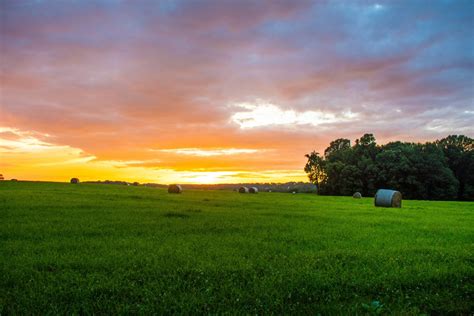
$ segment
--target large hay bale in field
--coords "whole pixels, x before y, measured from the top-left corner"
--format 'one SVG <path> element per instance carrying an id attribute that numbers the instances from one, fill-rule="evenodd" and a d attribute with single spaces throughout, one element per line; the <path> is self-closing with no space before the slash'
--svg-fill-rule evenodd
<path id="1" fill-rule="evenodd" d="M 251 187 L 248 189 L 249 193 L 253 193 L 254 194 L 258 193 L 258 188 L 256 187 Z"/>
<path id="2" fill-rule="evenodd" d="M 71 178 L 70 183 L 73 184 L 78 184 L 80 182 L 78 178 Z"/>
<path id="3" fill-rule="evenodd" d="M 238 192 L 241 193 L 248 193 L 249 191 L 249 189 L 247 187 L 243 186 L 239 188 Z"/>
<path id="4" fill-rule="evenodd" d="M 180 185 L 176 184 L 171 184 L 173 185 L 169 185 L 168 189 L 168 193 L 171 193 L 178 194 L 182 192 L 182 187 Z"/>
<path id="5" fill-rule="evenodd" d="M 401 208 L 402 199 L 402 195 L 399 191 L 383 189 L 379 189 L 376 194 L 374 202 L 375 206 L 380 207 L 390 207 Z"/>
<path id="6" fill-rule="evenodd" d="M 353 198 L 358 199 L 362 198 L 362 196 L 360 192 L 356 192 L 353 194 Z"/>

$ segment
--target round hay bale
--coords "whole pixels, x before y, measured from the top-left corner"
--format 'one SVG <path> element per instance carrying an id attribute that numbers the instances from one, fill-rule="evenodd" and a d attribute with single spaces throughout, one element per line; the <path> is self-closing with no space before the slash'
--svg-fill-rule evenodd
<path id="1" fill-rule="evenodd" d="M 254 194 L 258 193 L 258 188 L 256 187 L 251 187 L 248 189 L 249 193 L 253 193 Z"/>
<path id="2" fill-rule="evenodd" d="M 173 185 L 169 185 L 168 189 L 168 193 L 178 194 L 182 192 L 182 187 L 180 185 L 176 184 L 171 184 Z"/>
<path id="3" fill-rule="evenodd" d="M 241 193 L 248 193 L 249 191 L 249 189 L 247 187 L 243 186 L 239 188 L 238 192 Z"/>
<path id="4" fill-rule="evenodd" d="M 360 192 L 356 192 L 353 194 L 353 198 L 358 199 L 362 198 L 362 196 Z"/>
<path id="5" fill-rule="evenodd" d="M 400 192 L 399 191 L 383 189 L 379 189 L 376 194 L 375 196 L 374 203 L 376 207 L 390 207 L 401 208 L 402 200 L 402 196 Z"/>
<path id="6" fill-rule="evenodd" d="M 81 181 L 77 178 L 71 178 L 70 183 L 73 184 L 77 184 Z"/>

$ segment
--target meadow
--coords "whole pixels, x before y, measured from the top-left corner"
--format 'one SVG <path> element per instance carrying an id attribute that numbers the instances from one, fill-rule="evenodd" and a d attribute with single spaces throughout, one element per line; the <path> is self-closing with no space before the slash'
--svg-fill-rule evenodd
<path id="1" fill-rule="evenodd" d="M 253 195 L 226 191 L 186 191 L 178 195 L 169 194 L 163 189 L 109 185 L 19 182 L 0 181 L 0 314 L 215 314 L 368 314 L 467 314 L 474 313 L 474 203 L 421 201 L 404 200 L 402 209 L 374 208 L 372 198 L 331 197 L 307 194 L 261 193 Z"/>

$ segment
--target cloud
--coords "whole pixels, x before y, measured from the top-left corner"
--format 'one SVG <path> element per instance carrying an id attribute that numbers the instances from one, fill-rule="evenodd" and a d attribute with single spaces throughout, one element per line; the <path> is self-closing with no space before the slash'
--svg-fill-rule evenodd
<path id="1" fill-rule="evenodd" d="M 202 157 L 223 156 L 235 155 L 248 154 L 252 154 L 257 152 L 261 152 L 263 150 L 251 149 L 225 148 L 205 149 L 197 148 L 178 148 L 174 149 L 165 149 L 153 150 L 158 151 L 166 153 L 172 153 L 182 155 L 198 156 Z"/>
<path id="2" fill-rule="evenodd" d="M 243 129 L 277 125 L 293 126 L 298 125 L 306 125 L 319 126 L 325 124 L 337 123 L 355 121 L 358 115 L 357 113 L 353 113 L 349 110 L 341 113 L 334 113 L 318 111 L 308 111 L 300 112 L 293 110 L 284 110 L 273 104 L 261 101 L 257 101 L 256 104 L 244 103 L 238 103 L 233 105 L 248 111 L 235 112 L 231 117 L 231 120 L 239 125 Z"/>
<path id="3" fill-rule="evenodd" d="M 332 139 L 342 137 L 354 139 L 366 132 L 373 132 L 380 142 L 396 139 L 431 140 L 451 134 L 474 134 L 472 114 L 474 71 L 473 38 L 474 1 L 432 1 L 429 6 L 415 1 L 359 1 L 351 2 L 317 1 L 185 1 L 133 3 L 103 0 L 91 2 L 23 1 L 0 1 L 2 50 L 0 81 L 0 125 L 15 128 L 3 132 L 0 150 L 33 155 L 38 152 L 61 150 L 68 154 L 61 158 L 75 166 L 86 157 L 96 157 L 82 164 L 89 166 L 103 162 L 111 172 L 140 166 L 149 171 L 166 170 L 197 172 L 204 169 L 220 172 L 299 169 L 304 163 L 304 153 L 314 149 L 322 151 Z M 2 165 L 11 164 L 17 156 L 8 158 L 2 153 Z M 252 152 L 224 151 L 231 150 L 256 150 Z M 149 151 L 150 147 L 169 151 Z"/>
<path id="4" fill-rule="evenodd" d="M 44 151 L 50 151 L 54 150 L 63 149 L 67 146 L 56 146 L 41 139 L 47 138 L 50 136 L 47 134 L 29 131 L 23 131 L 16 128 L 4 127 L 0 127 L 0 153 L 32 153 Z"/>

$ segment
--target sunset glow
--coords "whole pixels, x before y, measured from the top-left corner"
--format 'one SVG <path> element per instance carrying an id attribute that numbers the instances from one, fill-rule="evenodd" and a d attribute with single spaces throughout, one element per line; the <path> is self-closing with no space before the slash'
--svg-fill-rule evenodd
<path id="1" fill-rule="evenodd" d="M 0 173 L 8 179 L 67 181 L 73 176 L 85 180 L 117 180 L 162 183 L 203 183 L 307 181 L 304 171 L 305 154 L 313 150 L 323 151 L 331 140 L 341 137 L 354 139 L 367 132 L 375 134 L 380 144 L 396 139 L 408 141 L 427 141 L 453 134 L 474 135 L 474 33 L 474 1 L 460 1 L 432 3 L 405 1 L 382 2 L 368 1 L 132 1 L 25 1 L 0 1 L 1 24 L 0 93 Z"/>

